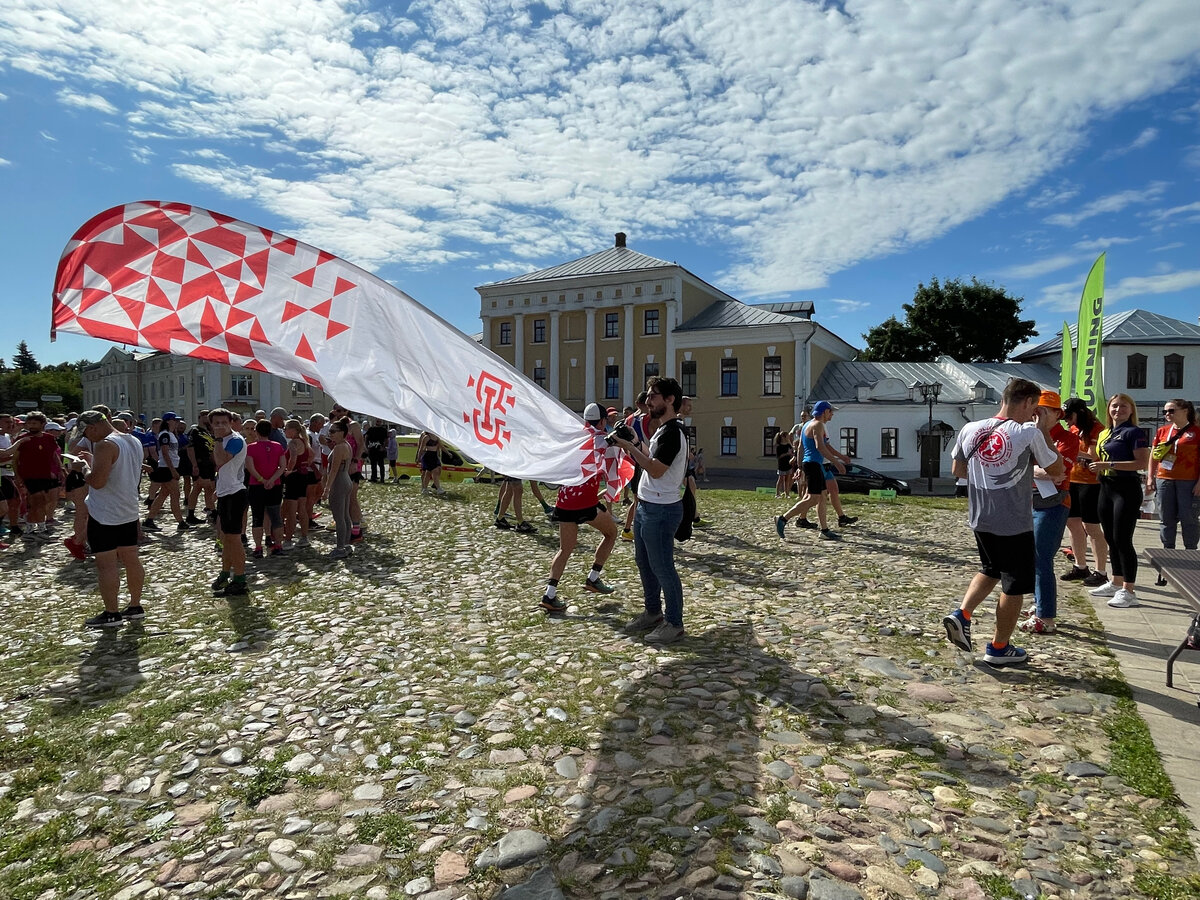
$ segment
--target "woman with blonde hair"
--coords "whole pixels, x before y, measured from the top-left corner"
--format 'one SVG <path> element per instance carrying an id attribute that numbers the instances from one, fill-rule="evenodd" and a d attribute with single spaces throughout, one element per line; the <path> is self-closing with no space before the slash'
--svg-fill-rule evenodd
<path id="1" fill-rule="evenodd" d="M 1135 403 L 1129 395 L 1117 392 L 1108 401 L 1106 412 L 1106 428 L 1096 441 L 1100 459 L 1078 460 L 1099 476 L 1100 486 L 1098 510 L 1105 539 L 1109 546 L 1111 569 L 1110 582 L 1090 590 L 1090 595 L 1109 598 L 1108 606 L 1118 608 L 1140 606 L 1135 587 L 1138 563 L 1133 537 L 1143 499 L 1140 473 L 1148 469 L 1150 454 L 1149 441 L 1138 423 Z"/>

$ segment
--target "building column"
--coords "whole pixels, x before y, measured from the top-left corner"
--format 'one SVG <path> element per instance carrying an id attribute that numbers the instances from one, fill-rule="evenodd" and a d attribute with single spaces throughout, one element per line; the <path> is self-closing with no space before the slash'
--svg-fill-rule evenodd
<path id="1" fill-rule="evenodd" d="M 562 395 L 559 377 L 560 355 L 560 323 L 561 311 L 552 310 L 550 314 L 550 345 L 549 374 L 548 381 L 552 395 L 557 398 L 561 399 Z"/>
<path id="2" fill-rule="evenodd" d="M 665 360 L 660 369 L 665 377 L 675 378 L 675 344 L 674 329 L 676 325 L 676 311 L 678 307 L 678 300 L 666 300 L 665 345 Z"/>
<path id="3" fill-rule="evenodd" d="M 488 315 L 482 315 L 482 337 L 481 344 L 486 349 L 492 350 L 491 337 L 491 317 Z"/>
<path id="4" fill-rule="evenodd" d="M 589 306 L 585 311 L 586 320 L 585 339 L 585 363 L 584 395 L 583 399 L 585 404 L 596 401 L 596 387 L 595 383 L 596 373 L 596 352 L 595 319 L 596 310 Z"/>
<path id="5" fill-rule="evenodd" d="M 633 346 L 634 336 L 634 304 L 623 304 L 624 316 L 623 367 L 624 374 L 623 383 L 623 406 L 632 406 L 634 398 L 641 388 L 635 387 Z"/>
<path id="6" fill-rule="evenodd" d="M 524 313 L 516 313 L 514 316 L 514 367 L 524 375 L 524 346 L 525 342 L 524 321 Z"/>
<path id="7" fill-rule="evenodd" d="M 794 368 L 793 423 L 803 423 L 803 405 L 806 399 L 807 385 L 806 373 L 807 369 L 808 341 L 795 340 Z"/>

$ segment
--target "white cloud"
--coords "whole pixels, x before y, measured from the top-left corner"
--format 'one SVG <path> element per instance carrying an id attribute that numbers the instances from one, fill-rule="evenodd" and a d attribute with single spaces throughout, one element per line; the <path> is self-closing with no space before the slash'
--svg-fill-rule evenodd
<path id="1" fill-rule="evenodd" d="M 1194 269 L 1149 276 L 1124 278 L 1114 286 L 1106 290 L 1105 302 L 1115 302 L 1140 296 L 1173 293 L 1191 289 L 1200 286 L 1200 269 Z"/>
<path id="2" fill-rule="evenodd" d="M 0 166 L 8 166 L 12 165 L 11 161 L 4 158 L 0 157 Z"/>
<path id="3" fill-rule="evenodd" d="M 864 0 L 845 5 L 749 0 L 510 2 L 501 14 L 488 0 L 442 0 L 412 4 L 402 16 L 352 0 L 280 0 L 219 4 L 198 0 L 56 0 L 9 0 L 0 9 L 0 64 L 58 83 L 63 103 L 121 98 L 134 153 L 296 224 L 299 235 L 367 265 L 430 265 L 467 258 L 481 268 L 512 261 L 531 267 L 594 248 L 594 235 L 624 228 L 641 240 L 681 236 L 699 245 L 735 242 L 739 262 L 723 280 L 748 298 L 823 286 L 830 274 L 864 259 L 930 240 L 1039 182 L 1085 141 L 1090 120 L 1172 86 L 1196 60 L 1200 31 L 1182 28 L 1195 0 L 1051 6 L 1036 0 L 984 0 L 959 6 Z M 1063 203 L 1073 187 L 1029 203 Z M 1093 53 L 1099 43 L 1124 48 L 1116 56 Z"/>
<path id="4" fill-rule="evenodd" d="M 1049 224 L 1072 227 L 1087 219 L 1100 215 L 1117 213 L 1133 205 L 1149 203 L 1161 197 L 1168 185 L 1163 182 L 1154 182 L 1141 190 L 1126 190 L 1099 198 L 1087 204 L 1077 212 L 1058 214 L 1049 217 L 1045 220 Z"/>
<path id="5" fill-rule="evenodd" d="M 1134 243 L 1140 239 L 1128 237 L 1101 237 L 1103 238 L 1085 239 L 1075 242 L 1072 246 L 1081 252 L 1094 253 L 1106 250 L 1110 247 Z"/>
<path id="6" fill-rule="evenodd" d="M 1029 208 L 1045 208 L 1069 201 L 1080 193 L 1080 188 L 1073 185 L 1060 185 L 1058 186 L 1045 188 L 1036 195 L 1028 200 L 1026 204 Z"/>
<path id="7" fill-rule="evenodd" d="M 1165 245 L 1153 248 L 1152 252 L 1165 252 L 1187 246 L 1182 242 L 1173 242 Z"/>
<path id="8" fill-rule="evenodd" d="M 60 102 L 68 106 L 91 109 L 110 114 L 116 114 L 119 109 L 103 97 L 97 94 L 81 94 L 65 89 L 59 91 L 57 96 Z"/>
<path id="9" fill-rule="evenodd" d="M 1022 280 L 1040 277 L 1046 274 L 1064 269 L 1081 261 L 1080 254 L 1062 254 L 1034 262 L 1016 266 L 1001 271 L 1000 276 L 1007 279 Z"/>
<path id="10" fill-rule="evenodd" d="M 861 311 L 871 306 L 870 302 L 847 299 L 834 299 L 822 302 L 827 302 L 833 305 L 839 313 L 852 313 Z"/>
<path id="11" fill-rule="evenodd" d="M 1154 214 L 1155 218 L 1162 220 L 1168 219 L 1177 216 L 1182 216 L 1188 220 L 1194 220 L 1196 214 L 1200 214 L 1200 201 L 1157 211 Z"/>

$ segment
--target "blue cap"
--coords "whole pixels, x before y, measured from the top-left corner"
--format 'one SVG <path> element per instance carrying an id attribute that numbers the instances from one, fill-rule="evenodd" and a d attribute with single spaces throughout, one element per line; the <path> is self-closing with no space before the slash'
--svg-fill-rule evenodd
<path id="1" fill-rule="evenodd" d="M 172 411 L 168 411 L 163 414 L 161 418 L 163 422 L 179 419 L 176 413 Z"/>
<path id="2" fill-rule="evenodd" d="M 815 403 L 812 409 L 813 416 L 819 416 L 828 411 L 834 410 L 838 409 L 826 401 L 822 400 Z"/>

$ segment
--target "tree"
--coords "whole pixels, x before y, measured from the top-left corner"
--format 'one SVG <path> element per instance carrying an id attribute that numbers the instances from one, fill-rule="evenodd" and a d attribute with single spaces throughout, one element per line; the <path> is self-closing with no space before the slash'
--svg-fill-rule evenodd
<path id="1" fill-rule="evenodd" d="M 934 361 L 939 355 L 949 355 L 962 362 L 996 362 L 1005 360 L 1014 348 L 1035 334 L 1035 322 L 1020 318 L 1022 298 L 1009 296 L 1003 288 L 979 282 L 974 276 L 968 284 L 956 278 L 941 285 L 935 276 L 928 285 L 919 284 L 911 303 L 904 303 L 905 321 L 900 323 L 894 316 L 863 334 L 867 346 L 863 358 L 870 361 L 919 362 Z"/>
<path id="2" fill-rule="evenodd" d="M 35 373 L 40 371 L 41 367 L 32 353 L 29 349 L 27 343 L 22 340 L 18 345 L 16 354 L 13 359 L 13 367 L 26 375 Z"/>

